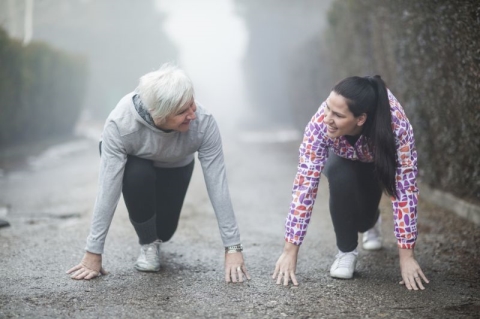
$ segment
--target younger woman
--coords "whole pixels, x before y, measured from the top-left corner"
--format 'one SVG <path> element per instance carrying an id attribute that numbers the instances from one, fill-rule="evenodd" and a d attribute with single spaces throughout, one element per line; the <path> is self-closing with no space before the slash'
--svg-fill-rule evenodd
<path id="1" fill-rule="evenodd" d="M 358 232 L 363 232 L 363 249 L 378 249 L 382 246 L 379 230 L 379 212 L 378 207 L 383 190 L 391 196 L 395 223 L 394 231 L 398 244 L 402 281 L 409 290 L 424 289 L 422 280 L 429 283 L 414 257 L 414 247 L 417 236 L 417 157 L 412 128 L 400 104 L 386 86 L 380 76 L 373 77 L 349 77 L 338 83 L 307 125 L 302 143 L 299 150 L 299 165 L 292 192 L 292 201 L 286 222 L 285 243 L 284 250 L 277 262 L 273 276 L 279 285 L 283 277 L 283 284 L 287 286 L 290 279 L 297 286 L 295 272 L 299 247 L 304 239 L 316 196 L 321 173 L 325 174 L 329 181 L 330 193 L 330 210 L 336 236 L 337 246 L 339 251 L 330 270 L 330 275 L 335 278 L 349 279 L 353 277 L 357 258 Z"/>

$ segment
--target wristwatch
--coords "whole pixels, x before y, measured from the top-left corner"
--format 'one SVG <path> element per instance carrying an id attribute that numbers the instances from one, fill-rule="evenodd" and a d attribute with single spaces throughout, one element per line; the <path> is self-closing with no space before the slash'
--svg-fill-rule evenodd
<path id="1" fill-rule="evenodd" d="M 236 244 L 238 245 L 233 245 L 225 247 L 225 252 L 228 253 L 232 253 L 241 252 L 243 251 L 243 247 L 242 244 Z"/>

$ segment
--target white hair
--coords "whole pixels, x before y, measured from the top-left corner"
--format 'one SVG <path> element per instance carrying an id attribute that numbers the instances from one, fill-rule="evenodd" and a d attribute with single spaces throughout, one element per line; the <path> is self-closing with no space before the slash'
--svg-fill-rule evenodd
<path id="1" fill-rule="evenodd" d="M 137 89 L 142 101 L 153 118 L 162 122 L 170 115 L 175 113 L 194 97 L 194 92 L 193 85 L 190 79 L 183 70 L 174 65 L 169 63 L 165 63 L 158 70 L 146 74 L 141 77 Z"/>

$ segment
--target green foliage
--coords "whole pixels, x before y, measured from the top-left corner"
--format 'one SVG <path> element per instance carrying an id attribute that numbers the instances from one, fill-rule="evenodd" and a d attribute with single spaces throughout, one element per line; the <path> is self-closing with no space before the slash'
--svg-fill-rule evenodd
<path id="1" fill-rule="evenodd" d="M 333 78 L 337 80 L 352 75 L 380 74 L 403 105 L 414 127 L 419 160 L 420 175 L 423 181 L 433 187 L 445 190 L 464 198 L 480 202 L 480 105 L 480 6 L 476 0 L 433 0 L 425 1 L 403 0 L 335 0 L 328 15 L 329 26 L 326 35 Z"/>
<path id="2" fill-rule="evenodd" d="M 85 90 L 86 76 L 86 60 L 81 57 L 71 55 L 54 49 L 44 43 L 32 43 L 24 48 L 19 41 L 9 38 L 4 30 L 0 28 L 0 147 L 10 146 L 18 143 L 33 142 L 52 136 L 71 134 L 81 109 Z"/>

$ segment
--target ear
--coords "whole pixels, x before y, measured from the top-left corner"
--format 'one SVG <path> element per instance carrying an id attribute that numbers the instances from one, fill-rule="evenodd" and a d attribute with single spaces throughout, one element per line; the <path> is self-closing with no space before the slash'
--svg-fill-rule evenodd
<path id="1" fill-rule="evenodd" d="M 357 119 L 357 126 L 363 126 L 365 123 L 367 119 L 367 114 L 365 113 L 363 113 L 355 119 Z"/>
<path id="2" fill-rule="evenodd" d="M 155 126 L 159 127 L 165 123 L 166 121 L 166 119 L 152 118 L 154 122 Z"/>

